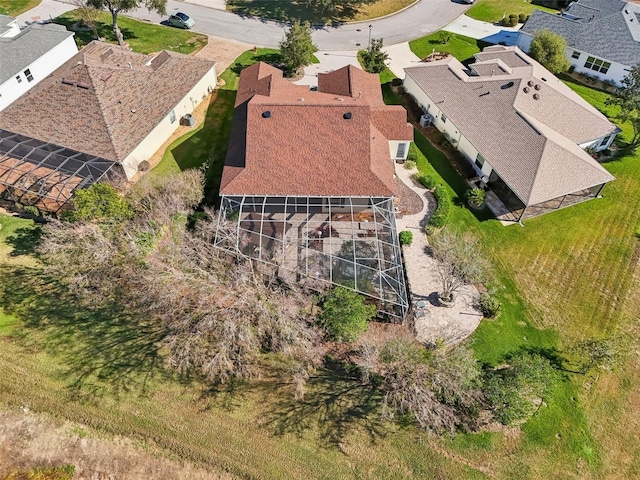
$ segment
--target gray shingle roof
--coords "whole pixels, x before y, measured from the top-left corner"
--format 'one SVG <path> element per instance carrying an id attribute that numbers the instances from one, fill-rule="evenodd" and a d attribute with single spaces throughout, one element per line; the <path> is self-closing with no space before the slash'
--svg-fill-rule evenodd
<path id="1" fill-rule="evenodd" d="M 18 35 L 11 37 L 0 37 L 0 57 L 2 60 L 2 68 L 0 68 L 0 85 L 25 69 L 36 60 L 74 34 L 61 25 L 53 24 L 33 24 L 22 30 Z"/>
<path id="2" fill-rule="evenodd" d="M 538 30 L 546 29 L 556 32 L 565 38 L 568 46 L 601 58 L 629 66 L 633 66 L 640 61 L 640 5 L 625 2 L 621 0 L 579 0 L 568 7 L 565 12 L 565 16 L 555 15 L 539 10 L 535 10 L 531 17 L 520 31 L 533 35 Z"/>
<path id="3" fill-rule="evenodd" d="M 0 113 L 0 128 L 16 133 L 114 161 L 123 161 L 137 146 L 214 66 L 215 62 L 173 52 L 162 52 L 155 56 L 136 53 L 115 45 L 93 41 L 60 67 L 19 98 Z"/>
<path id="4" fill-rule="evenodd" d="M 528 206 L 610 181 L 614 178 L 577 144 L 618 132 L 618 128 L 540 65 L 527 57 L 517 47 L 493 47 L 476 56 L 484 60 L 470 66 L 474 71 L 483 70 L 477 65 L 490 64 L 497 58 L 511 66 L 519 63 L 515 58 L 509 59 L 509 54 L 531 62 L 527 67 L 513 67 L 513 74 L 496 76 L 487 75 L 467 76 L 461 63 L 453 58 L 405 69 L 407 75 L 431 98 L 450 120 L 492 166 L 518 197 Z"/>

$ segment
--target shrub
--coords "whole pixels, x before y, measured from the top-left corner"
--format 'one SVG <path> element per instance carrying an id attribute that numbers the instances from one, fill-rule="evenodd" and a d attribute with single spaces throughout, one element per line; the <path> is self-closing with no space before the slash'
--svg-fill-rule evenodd
<path id="1" fill-rule="evenodd" d="M 424 226 L 424 230 L 425 234 L 429 236 L 434 234 L 436 230 L 436 228 L 434 225 L 428 224 Z"/>
<path id="2" fill-rule="evenodd" d="M 74 211 L 65 211 L 62 216 L 65 220 L 72 221 L 85 221 L 98 220 L 117 221 L 129 219 L 133 216 L 133 209 L 129 203 L 125 198 L 121 197 L 117 190 L 111 185 L 106 183 L 98 182 L 85 189 L 78 190 L 71 202 L 74 207 Z"/>
<path id="3" fill-rule="evenodd" d="M 356 340 L 359 335 L 368 329 L 368 320 L 372 318 L 376 313 L 376 305 L 366 304 L 363 297 L 359 294 L 344 287 L 339 286 L 334 288 L 325 296 L 322 306 L 323 310 L 319 318 L 321 326 L 324 327 L 329 337 L 337 341 L 350 342 Z"/>
<path id="4" fill-rule="evenodd" d="M 485 318 L 495 318 L 497 315 L 502 305 L 496 298 L 487 293 L 483 293 L 479 298 L 478 305 Z"/>
<path id="5" fill-rule="evenodd" d="M 509 26 L 509 18 L 505 16 L 501 19 L 500 24 L 502 26 Z"/>
<path id="6" fill-rule="evenodd" d="M 472 208 L 478 209 L 482 207 L 485 201 L 486 197 L 486 193 L 483 189 L 479 188 L 475 188 L 465 191 L 465 198 L 468 205 Z"/>
<path id="7" fill-rule="evenodd" d="M 406 169 L 411 170 L 415 168 L 416 166 L 416 162 L 412 160 L 407 160 L 404 165 Z"/>
<path id="8" fill-rule="evenodd" d="M 416 179 L 422 185 L 429 190 L 433 190 L 437 183 L 437 181 L 433 176 L 429 175 L 422 174 L 416 177 Z"/>
<path id="9" fill-rule="evenodd" d="M 150 169 L 150 165 L 148 161 L 146 160 L 145 160 L 141 162 L 140 163 L 138 166 L 138 171 L 143 172 L 145 172 L 149 170 Z"/>
<path id="10" fill-rule="evenodd" d="M 386 66 L 385 62 L 388 58 L 388 54 L 384 51 L 382 51 L 383 43 L 383 39 L 371 39 L 371 41 L 368 49 L 361 52 L 360 56 L 365 71 L 372 73 L 379 73 L 385 70 Z"/>
<path id="11" fill-rule="evenodd" d="M 438 205 L 435 211 L 432 215 L 429 221 L 429 224 L 438 228 L 443 227 L 447 222 L 449 217 L 449 213 L 451 205 L 451 201 L 446 190 L 443 185 L 439 185 L 434 188 L 433 193 L 437 201 Z"/>
<path id="12" fill-rule="evenodd" d="M 40 212 L 37 207 L 31 205 L 27 205 L 22 208 L 23 212 L 28 215 L 34 216 L 35 217 L 40 216 Z"/>
<path id="13" fill-rule="evenodd" d="M 520 13 L 518 16 L 518 23 L 525 23 L 526 19 L 526 15 L 524 13 Z"/>
<path id="14" fill-rule="evenodd" d="M 397 87 L 397 86 L 401 86 L 403 84 L 403 80 L 399 78 L 395 77 L 397 78 L 393 78 L 391 83 L 393 87 L 394 86 Z"/>
<path id="15" fill-rule="evenodd" d="M 401 245 L 411 245 L 413 241 L 413 233 L 410 231 L 406 230 L 399 232 L 399 240 Z"/>

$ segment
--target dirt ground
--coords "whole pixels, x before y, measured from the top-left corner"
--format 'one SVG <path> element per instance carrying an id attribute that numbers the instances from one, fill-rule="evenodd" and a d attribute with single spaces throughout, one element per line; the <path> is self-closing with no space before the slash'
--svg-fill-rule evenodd
<path id="1" fill-rule="evenodd" d="M 0 415 L 0 478 L 4 478 L 14 470 L 29 470 L 37 468 L 75 465 L 74 480 L 142 480 L 163 479 L 224 480 L 234 478 L 226 473 L 217 474 L 184 463 L 155 456 L 138 447 L 129 440 L 121 437 L 110 439 L 96 438 L 85 428 L 70 423 L 58 424 L 42 416 L 24 412 L 2 411 Z"/>

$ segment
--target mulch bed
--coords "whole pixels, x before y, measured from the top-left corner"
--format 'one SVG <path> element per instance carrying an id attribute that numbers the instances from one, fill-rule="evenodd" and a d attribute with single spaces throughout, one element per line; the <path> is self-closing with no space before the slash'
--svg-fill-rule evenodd
<path id="1" fill-rule="evenodd" d="M 396 206 L 400 209 L 396 213 L 399 215 L 411 215 L 419 213 L 423 207 L 423 201 L 419 195 L 406 185 L 396 176 L 396 194 L 399 199 L 399 202 Z M 401 166 L 400 168 L 405 168 Z"/>

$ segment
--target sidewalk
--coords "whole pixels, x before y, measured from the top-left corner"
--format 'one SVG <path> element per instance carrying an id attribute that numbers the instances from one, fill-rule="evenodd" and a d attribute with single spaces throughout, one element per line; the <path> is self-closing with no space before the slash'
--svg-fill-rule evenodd
<path id="1" fill-rule="evenodd" d="M 57 0 L 42 0 L 42 2 L 34 8 L 17 16 L 18 23 L 22 26 L 37 22 L 45 22 L 50 21 L 54 18 L 62 14 L 77 8 L 75 5 Z"/>

